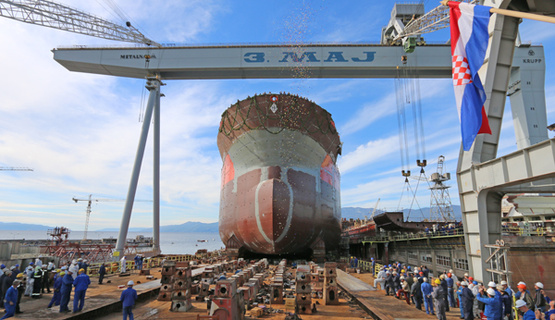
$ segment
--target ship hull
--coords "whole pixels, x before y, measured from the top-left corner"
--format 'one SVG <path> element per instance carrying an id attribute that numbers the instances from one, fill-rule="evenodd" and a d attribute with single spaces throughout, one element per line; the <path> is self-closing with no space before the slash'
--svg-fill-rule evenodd
<path id="1" fill-rule="evenodd" d="M 335 165 L 334 154 L 327 151 L 315 137 L 294 128 L 272 127 L 266 125 L 265 130 L 244 130 L 230 138 L 221 134 L 217 137 L 223 161 L 219 225 L 220 236 L 228 248 L 242 249 L 254 253 L 275 255 L 302 253 L 312 249 L 321 249 L 323 245 L 326 250 L 334 250 L 340 242 L 340 203 L 339 174 Z"/>

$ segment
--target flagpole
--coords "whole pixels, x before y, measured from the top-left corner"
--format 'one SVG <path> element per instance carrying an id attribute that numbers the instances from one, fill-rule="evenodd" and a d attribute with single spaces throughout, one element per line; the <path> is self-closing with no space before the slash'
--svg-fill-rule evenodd
<path id="1" fill-rule="evenodd" d="M 496 13 L 504 15 L 518 18 L 527 19 L 545 22 L 551 23 L 555 23 L 555 17 L 546 16 L 542 15 L 529 13 L 525 12 L 510 10 L 494 8 L 491 8 L 490 11 L 492 13 Z M 442 5 L 447 6 L 449 1 L 445 0 L 442 0 L 441 3 Z"/>

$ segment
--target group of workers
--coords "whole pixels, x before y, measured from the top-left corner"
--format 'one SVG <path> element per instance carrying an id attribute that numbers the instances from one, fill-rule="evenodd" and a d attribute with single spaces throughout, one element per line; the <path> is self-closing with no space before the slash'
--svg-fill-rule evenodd
<path id="1" fill-rule="evenodd" d="M 34 298 L 41 298 L 43 293 L 49 293 L 53 291 L 53 295 L 47 307 L 59 306 L 59 313 L 71 312 L 68 306 L 73 288 L 73 313 L 82 311 L 84 306 L 86 293 L 91 281 L 87 273 L 88 264 L 86 259 L 75 259 L 58 269 L 52 260 L 47 264 L 43 264 L 40 256 L 35 261 L 30 263 L 22 272 L 17 264 L 8 269 L 4 264 L 0 265 L 0 307 L 5 307 L 5 314 L 1 319 L 12 317 L 17 313 L 21 313 L 20 304 L 23 296 L 28 296 Z M 131 311 L 137 297 L 133 281 L 129 281 L 127 290 L 123 291 L 120 299 L 123 303 L 123 317 L 133 319 L 133 315 Z M 99 284 L 102 284 L 103 278 L 106 273 L 106 269 L 103 263 L 104 271 L 99 270 Z"/>
<path id="2" fill-rule="evenodd" d="M 460 319 L 471 320 L 483 316 L 490 320 L 514 320 L 514 307 L 519 310 L 524 320 L 540 319 L 545 320 L 555 320 L 555 301 L 551 301 L 545 294 L 544 285 L 538 281 L 534 286 L 535 290 L 533 296 L 523 281 L 517 284 L 518 291 L 513 291 L 506 281 L 502 281 L 498 284 L 491 280 L 486 286 L 476 281 L 466 273 L 463 278 L 459 280 L 452 270 L 442 273 L 436 278 L 430 277 L 430 272 L 425 266 L 417 267 L 406 266 L 399 263 L 394 263 L 382 267 L 374 281 L 374 288 L 379 284 L 386 296 L 392 295 L 399 299 L 404 298 L 407 304 L 414 304 L 416 308 L 420 310 L 424 307 L 424 311 L 428 314 L 436 315 L 439 320 L 445 320 L 447 311 L 451 308 L 460 308 Z"/>

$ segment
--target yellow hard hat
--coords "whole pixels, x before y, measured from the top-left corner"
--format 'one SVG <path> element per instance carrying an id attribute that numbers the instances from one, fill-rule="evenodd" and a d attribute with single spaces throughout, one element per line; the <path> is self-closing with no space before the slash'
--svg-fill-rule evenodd
<path id="1" fill-rule="evenodd" d="M 441 285 L 441 280 L 439 279 L 437 279 L 436 278 L 435 283 L 439 285 L 440 283 Z"/>
<path id="2" fill-rule="evenodd" d="M 61 271 L 59 274 L 61 276 L 63 276 L 67 273 L 65 271 Z"/>
<path id="3" fill-rule="evenodd" d="M 80 271 L 78 272 L 84 272 L 86 270 L 82 268 L 78 270 Z"/>

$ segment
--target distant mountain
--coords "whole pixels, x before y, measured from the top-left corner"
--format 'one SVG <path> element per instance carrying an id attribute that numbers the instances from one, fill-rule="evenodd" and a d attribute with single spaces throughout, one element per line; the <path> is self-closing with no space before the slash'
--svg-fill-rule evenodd
<path id="1" fill-rule="evenodd" d="M 179 225 L 168 225 L 160 227 L 160 232 L 194 232 L 213 233 L 219 231 L 218 226 L 218 222 L 213 223 L 209 223 L 193 222 L 190 221 Z M 140 232 L 151 233 L 153 228 L 130 228 L 128 232 Z M 97 231 L 119 231 L 119 228 L 104 228 L 106 229 L 96 230 Z"/>
<path id="2" fill-rule="evenodd" d="M 218 222 L 210 223 L 192 222 L 190 221 L 180 225 L 175 225 L 161 226 L 160 231 L 163 232 L 198 232 L 209 233 L 219 232 L 219 227 Z"/>
<path id="3" fill-rule="evenodd" d="M 364 219 L 366 215 L 368 218 L 372 215 L 373 208 L 347 207 L 342 207 L 342 218 L 351 219 Z M 409 220 L 415 221 L 419 221 L 425 218 L 429 218 L 430 207 L 425 207 L 421 209 L 415 208 L 411 209 L 413 210 L 405 209 L 403 210 L 404 216 L 409 218 Z M 460 221 L 462 218 L 461 209 L 459 205 L 452 205 L 455 220 Z M 383 213 L 384 211 L 377 209 L 375 215 Z"/>
<path id="4" fill-rule="evenodd" d="M 4 230 L 3 231 L 7 230 L 28 231 L 45 231 L 54 228 L 49 226 L 34 224 L 14 223 L 10 222 L 6 223 L 2 222 L 0 222 L 0 230 Z"/>
<path id="5" fill-rule="evenodd" d="M 119 228 L 103 228 L 105 229 L 100 229 L 94 231 L 105 232 L 112 232 L 119 231 Z M 146 232 L 144 231 L 149 229 L 144 228 L 129 228 L 128 231 L 131 232 Z"/>

